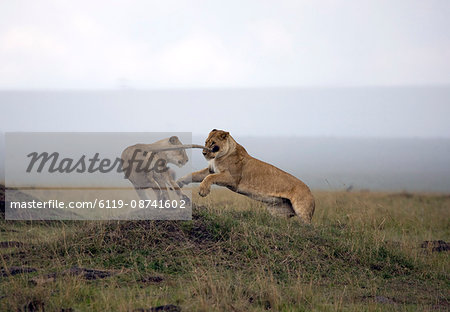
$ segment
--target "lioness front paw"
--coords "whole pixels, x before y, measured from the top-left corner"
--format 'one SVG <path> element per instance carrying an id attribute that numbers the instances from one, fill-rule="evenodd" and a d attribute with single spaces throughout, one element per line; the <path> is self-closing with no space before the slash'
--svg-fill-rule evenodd
<path id="1" fill-rule="evenodd" d="M 182 180 L 177 180 L 176 183 L 181 189 L 185 184 Z"/>
<path id="2" fill-rule="evenodd" d="M 210 188 L 206 186 L 201 184 L 200 187 L 199 191 L 199 195 L 203 197 L 207 196 L 210 192 Z"/>
<path id="3" fill-rule="evenodd" d="M 176 181 L 177 185 L 181 188 L 190 183 L 188 182 L 187 182 L 185 178 L 181 178 Z"/>

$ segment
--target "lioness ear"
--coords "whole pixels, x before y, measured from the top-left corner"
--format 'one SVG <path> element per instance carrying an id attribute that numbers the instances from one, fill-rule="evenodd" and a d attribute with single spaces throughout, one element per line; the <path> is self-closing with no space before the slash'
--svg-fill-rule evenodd
<path id="1" fill-rule="evenodd" d="M 229 134 L 229 132 L 224 132 L 220 134 L 219 138 L 223 140 L 227 138 Z"/>
<path id="2" fill-rule="evenodd" d="M 210 132 L 214 132 L 218 130 L 217 129 L 214 129 Z"/>
<path id="3" fill-rule="evenodd" d="M 169 138 L 169 143 L 173 145 L 176 145 L 179 141 L 178 137 L 177 136 L 173 136 Z"/>

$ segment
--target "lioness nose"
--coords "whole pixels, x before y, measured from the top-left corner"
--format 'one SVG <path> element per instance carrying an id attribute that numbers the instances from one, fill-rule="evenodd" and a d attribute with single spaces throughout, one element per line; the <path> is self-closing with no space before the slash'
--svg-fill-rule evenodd
<path id="1" fill-rule="evenodd" d="M 204 155 L 208 154 L 207 153 L 206 149 L 203 149 L 202 154 Z"/>

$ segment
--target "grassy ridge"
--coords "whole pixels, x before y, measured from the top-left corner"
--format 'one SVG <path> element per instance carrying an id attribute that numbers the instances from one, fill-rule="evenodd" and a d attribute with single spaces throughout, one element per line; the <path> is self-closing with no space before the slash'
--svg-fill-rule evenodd
<path id="1" fill-rule="evenodd" d="M 312 226 L 304 226 L 296 218 L 288 219 L 273 217 L 265 211 L 259 203 L 219 188 L 206 198 L 195 198 L 194 221 L 63 222 L 16 222 L 0 221 L 1 241 L 20 241 L 23 246 L 0 249 L 2 267 L 23 266 L 38 268 L 38 272 L 3 277 L 0 282 L 0 310 L 17 310 L 32 302 L 37 302 L 50 311 L 72 308 L 76 311 L 127 311 L 167 304 L 179 305 L 183 311 L 259 311 L 264 309 L 273 311 L 346 310 L 353 311 L 402 310 L 445 310 L 449 309 L 450 291 L 449 277 L 450 267 L 448 252 L 436 253 L 419 248 L 423 240 L 450 240 L 450 196 L 439 195 L 316 192 L 317 207 Z M 31 283 L 33 278 L 54 272 L 60 272 L 75 266 L 109 270 L 114 273 L 113 277 L 87 281 L 79 276 L 62 275 L 49 282 Z"/>

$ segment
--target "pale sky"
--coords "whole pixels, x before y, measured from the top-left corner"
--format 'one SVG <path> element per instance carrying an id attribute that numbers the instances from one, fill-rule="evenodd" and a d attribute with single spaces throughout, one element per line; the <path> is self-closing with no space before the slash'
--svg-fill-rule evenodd
<path id="1" fill-rule="evenodd" d="M 73 1 L 53 0 L 32 1 L 0 1 L 0 89 L 113 89 L 128 87 L 140 89 L 177 88 L 212 88 L 295 86 L 380 86 L 450 84 L 450 0 L 437 0 L 300 1 L 194 1 Z"/>

